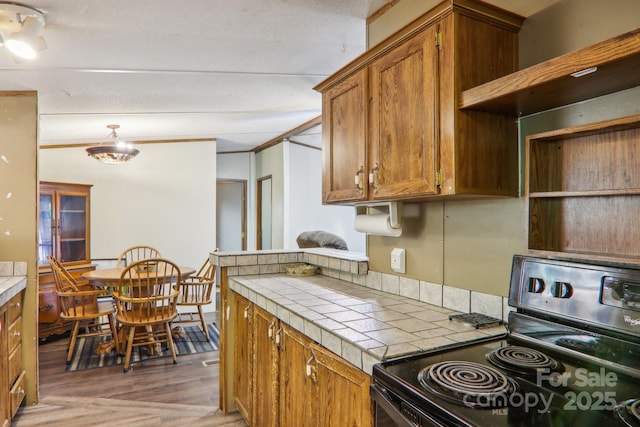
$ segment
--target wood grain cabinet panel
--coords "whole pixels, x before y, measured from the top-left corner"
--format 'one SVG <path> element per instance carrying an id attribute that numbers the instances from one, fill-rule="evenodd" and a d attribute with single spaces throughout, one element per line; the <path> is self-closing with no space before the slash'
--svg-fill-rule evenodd
<path id="1" fill-rule="evenodd" d="M 23 292 L 20 292 L 0 308 L 0 425 L 8 426 L 25 397 L 24 378 L 25 374 L 22 361 L 22 314 Z"/>
<path id="2" fill-rule="evenodd" d="M 438 48 L 436 44 L 437 25 L 433 25 L 372 63 L 370 67 L 371 83 L 371 100 L 369 132 L 371 183 L 373 190 L 372 198 L 385 200 L 400 197 L 418 197 L 431 194 L 437 194 L 436 175 L 438 168 L 438 150 L 436 127 L 438 76 Z"/>
<path id="3" fill-rule="evenodd" d="M 253 320 L 254 326 L 252 391 L 252 427 L 278 427 L 278 375 L 279 353 L 275 340 L 276 335 L 280 326 L 277 318 L 259 307 L 255 307 Z"/>
<path id="4" fill-rule="evenodd" d="M 234 314 L 235 318 L 234 361 L 235 370 L 234 383 L 234 403 L 236 407 L 240 412 L 244 419 L 250 422 L 252 413 L 252 372 L 253 364 L 252 360 L 253 332 L 252 328 L 253 312 L 253 303 L 242 297 L 236 294 Z"/>
<path id="5" fill-rule="evenodd" d="M 517 35 L 524 18 L 475 0 L 448 0 L 441 3 L 356 59 L 315 87 L 323 96 L 323 203 L 354 203 L 364 201 L 402 200 L 417 201 L 442 197 L 517 196 L 519 190 L 517 125 L 513 117 L 501 114 L 459 109 L 459 97 L 462 91 L 511 73 L 517 69 Z M 362 98 L 367 100 L 363 114 L 360 107 Z"/>
<path id="6" fill-rule="evenodd" d="M 323 123 L 331 123 L 330 128 L 323 132 L 323 146 L 322 150 L 323 158 L 323 201 L 327 202 L 342 201 L 365 201 L 368 197 L 368 165 L 366 139 L 367 69 L 362 69 L 327 91 L 323 95 Z"/>
<path id="7" fill-rule="evenodd" d="M 373 423 L 372 402 L 369 394 L 370 376 L 320 345 L 238 294 L 232 293 L 235 302 L 233 318 L 234 330 L 234 403 L 251 427 L 264 426 L 327 427 L 332 426 L 372 427 Z M 252 379 L 246 377 L 249 372 Z M 251 391 L 247 396 L 248 387 Z"/>
<path id="8" fill-rule="evenodd" d="M 315 385 L 311 371 L 311 362 L 312 358 L 310 346 L 313 341 L 285 324 L 282 328 L 280 349 L 279 396 L 279 418 L 281 426 L 313 427 L 319 425 L 317 420 L 319 409 L 314 394 Z"/>
<path id="9" fill-rule="evenodd" d="M 339 427 L 343 426 L 360 427 L 373 427 L 373 413 L 372 402 L 369 392 L 369 388 L 371 383 L 370 376 L 358 369 L 323 347 L 313 343 L 311 347 L 315 361 L 315 368 L 316 390 L 314 402 L 318 407 L 318 425 L 325 427 Z"/>

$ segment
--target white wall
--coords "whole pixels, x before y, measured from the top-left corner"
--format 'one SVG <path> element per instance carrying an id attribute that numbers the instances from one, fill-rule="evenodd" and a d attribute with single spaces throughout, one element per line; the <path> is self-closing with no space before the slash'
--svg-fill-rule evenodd
<path id="1" fill-rule="evenodd" d="M 265 177 L 270 175 L 272 179 L 272 231 L 272 249 L 284 249 L 284 232 L 285 228 L 284 213 L 284 175 L 283 152 L 283 144 L 281 143 L 256 154 L 255 179 Z"/>
<path id="2" fill-rule="evenodd" d="M 285 224 L 284 249 L 297 249 L 296 236 L 305 231 L 320 230 L 330 232 L 343 238 L 347 243 L 350 251 L 365 253 L 366 249 L 366 236 L 362 233 L 356 232 L 353 225 L 354 215 L 354 208 L 349 206 L 322 205 L 322 190 L 321 186 L 322 168 L 321 150 L 286 142 L 284 146 L 285 165 L 285 205 Z"/>
<path id="3" fill-rule="evenodd" d="M 255 168 L 255 154 L 251 152 L 245 153 L 218 153 L 217 158 L 217 179 L 228 179 L 247 180 L 247 250 L 251 251 L 256 249 L 256 217 Z"/>
<path id="4" fill-rule="evenodd" d="M 216 149 L 215 143 L 199 143 L 162 144 L 148 144 L 140 146 L 140 154 L 128 164 L 107 165 L 87 156 L 83 148 L 40 149 L 39 168 L 40 180 L 92 184 L 91 199 L 91 258 L 113 258 L 130 245 L 147 244 L 157 247 L 165 257 L 183 265 L 199 267 L 209 253 L 215 249 Z"/>

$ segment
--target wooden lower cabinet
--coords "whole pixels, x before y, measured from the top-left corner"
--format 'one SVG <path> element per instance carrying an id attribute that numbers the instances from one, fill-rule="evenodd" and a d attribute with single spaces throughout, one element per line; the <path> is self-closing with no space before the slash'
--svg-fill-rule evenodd
<path id="1" fill-rule="evenodd" d="M 314 393 L 315 386 L 311 363 L 312 359 L 310 346 L 312 342 L 309 338 L 285 324 L 280 335 L 280 355 L 279 390 L 280 394 L 279 405 L 279 418 L 281 426 L 292 426 L 309 427 L 318 425 L 318 407 L 315 403 Z"/>
<path id="2" fill-rule="evenodd" d="M 243 297 L 236 295 L 235 302 L 234 318 L 235 324 L 234 359 L 235 372 L 234 379 L 234 404 L 245 420 L 249 420 L 251 415 L 252 407 L 252 375 L 253 333 L 252 329 L 253 307 L 252 303 Z"/>
<path id="3" fill-rule="evenodd" d="M 342 426 L 373 426 L 373 412 L 369 389 L 371 382 L 371 377 L 328 350 L 314 343 L 310 347 L 315 360 L 314 376 L 316 393 L 313 400 L 318 409 L 318 421 L 316 425 L 337 427 Z"/>
<path id="4" fill-rule="evenodd" d="M 236 294 L 234 308 L 234 403 L 250 426 L 257 427 L 267 426 L 336 427 L 373 427 L 372 401 L 369 394 L 370 376 L 283 322 L 262 308 L 253 305 L 246 299 Z"/>
<path id="5" fill-rule="evenodd" d="M 255 307 L 253 321 L 254 325 L 253 330 L 253 369 L 252 394 L 253 408 L 251 425 L 257 427 L 278 426 L 278 413 L 277 409 L 278 393 L 278 374 L 279 352 L 275 340 L 279 322 L 277 318 L 259 307 Z"/>
<path id="6" fill-rule="evenodd" d="M 22 304 L 23 292 L 15 296 L 6 304 L 0 307 L 0 419 L 0 427 L 9 426 L 13 417 L 24 399 L 25 393 L 24 381 L 25 375 L 22 360 Z"/>

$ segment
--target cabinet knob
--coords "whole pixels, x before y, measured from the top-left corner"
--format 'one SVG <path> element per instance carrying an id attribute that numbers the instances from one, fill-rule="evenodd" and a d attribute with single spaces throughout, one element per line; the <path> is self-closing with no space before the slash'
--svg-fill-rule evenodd
<path id="1" fill-rule="evenodd" d="M 317 382 L 317 378 L 315 370 L 313 365 L 315 358 L 314 354 L 312 353 L 309 359 L 307 360 L 306 365 L 306 375 L 314 384 Z"/>
<path id="2" fill-rule="evenodd" d="M 379 163 L 375 163 L 374 167 L 370 170 L 369 175 L 369 184 L 373 187 L 374 193 L 376 193 L 378 189 L 379 183 L 380 167 Z"/>
<path id="3" fill-rule="evenodd" d="M 355 172 L 354 182 L 357 189 L 359 189 L 362 194 L 363 189 L 362 174 L 364 173 L 364 169 L 363 165 L 360 165 L 359 169 Z"/>
<path id="4" fill-rule="evenodd" d="M 21 333 L 19 332 L 14 332 L 13 335 L 15 337 L 20 337 L 21 335 Z"/>
<path id="5" fill-rule="evenodd" d="M 274 333 L 273 332 L 276 322 L 276 320 L 274 319 L 269 326 L 267 331 L 268 335 L 269 338 L 273 338 Z"/>
<path id="6" fill-rule="evenodd" d="M 46 304 L 48 305 L 39 307 L 39 311 L 50 311 L 53 307 L 53 305 L 51 304 Z"/>

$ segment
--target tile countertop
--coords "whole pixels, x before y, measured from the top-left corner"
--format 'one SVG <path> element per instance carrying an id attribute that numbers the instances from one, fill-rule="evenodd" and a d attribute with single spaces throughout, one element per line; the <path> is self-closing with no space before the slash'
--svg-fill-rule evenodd
<path id="1" fill-rule="evenodd" d="M 27 281 L 25 276 L 0 276 L 0 306 L 5 304 L 14 296 L 26 288 Z"/>
<path id="2" fill-rule="evenodd" d="M 371 375 L 373 364 L 389 359 L 490 337 L 503 335 L 507 332 L 504 326 L 476 329 L 458 322 L 448 320 L 448 316 L 457 312 L 401 296 L 382 292 L 326 276 L 291 277 L 284 274 L 229 277 L 229 288 L 243 296 L 364 371 Z"/>

